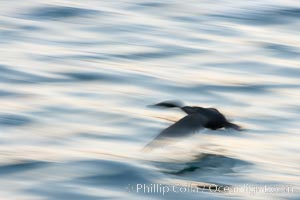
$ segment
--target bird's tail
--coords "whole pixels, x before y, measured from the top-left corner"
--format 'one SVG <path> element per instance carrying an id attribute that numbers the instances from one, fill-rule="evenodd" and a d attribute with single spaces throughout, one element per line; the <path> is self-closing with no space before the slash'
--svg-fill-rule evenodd
<path id="1" fill-rule="evenodd" d="M 177 107 L 179 108 L 183 106 L 183 103 L 179 101 L 163 101 L 165 102 L 161 102 L 153 105 L 153 106 L 166 107 L 170 108 Z"/>
<path id="2" fill-rule="evenodd" d="M 242 131 L 243 130 L 242 127 L 239 126 L 233 123 L 229 122 L 228 121 L 225 125 L 225 128 L 229 128 L 234 129 L 238 131 Z"/>

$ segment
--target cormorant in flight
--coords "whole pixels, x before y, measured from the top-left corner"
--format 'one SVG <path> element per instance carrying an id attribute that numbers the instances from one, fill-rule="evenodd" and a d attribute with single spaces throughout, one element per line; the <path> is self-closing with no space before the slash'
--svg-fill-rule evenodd
<path id="1" fill-rule="evenodd" d="M 228 121 L 223 114 L 218 111 L 217 109 L 213 108 L 207 108 L 192 106 L 185 106 L 181 103 L 177 101 L 166 101 L 153 105 L 154 106 L 162 107 L 175 108 L 173 107 L 179 108 L 187 114 L 187 115 L 178 121 L 162 131 L 161 133 L 148 144 L 144 147 L 147 149 L 155 147 L 162 143 L 166 143 L 175 138 L 189 135 L 203 128 L 207 128 L 209 129 L 216 130 L 222 128 L 231 128 L 236 130 L 241 131 L 241 127 Z"/>

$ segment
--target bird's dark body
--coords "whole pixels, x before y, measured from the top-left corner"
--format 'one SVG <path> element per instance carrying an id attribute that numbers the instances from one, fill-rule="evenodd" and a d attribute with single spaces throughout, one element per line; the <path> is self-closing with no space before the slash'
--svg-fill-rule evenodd
<path id="1" fill-rule="evenodd" d="M 225 117 L 216 109 L 215 108 L 211 108 L 195 107 L 185 106 L 180 108 L 188 114 L 198 113 L 201 114 L 207 118 L 208 120 L 207 122 L 202 125 L 206 128 L 208 128 L 214 130 L 226 127 L 227 123 L 227 121 Z"/>
<path id="2" fill-rule="evenodd" d="M 161 132 L 153 141 L 149 143 L 146 147 L 157 145 L 161 140 L 167 141 L 172 138 L 185 136 L 194 132 L 200 129 L 205 128 L 216 130 L 222 128 L 232 128 L 236 130 L 242 130 L 239 126 L 228 121 L 224 115 L 214 108 L 193 107 L 189 106 L 183 106 L 181 102 L 167 101 L 163 102 L 153 105 L 155 106 L 171 108 L 175 107 L 179 108 L 187 114 L 187 115 Z"/>

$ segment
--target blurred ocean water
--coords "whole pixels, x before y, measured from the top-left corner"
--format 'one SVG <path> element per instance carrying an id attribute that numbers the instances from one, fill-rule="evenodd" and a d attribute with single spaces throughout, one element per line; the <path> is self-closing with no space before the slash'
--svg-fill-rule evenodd
<path id="1" fill-rule="evenodd" d="M 18 1 L 0 0 L 0 195 L 1 199 L 81 199 L 85 200 L 106 199 L 299 199 L 300 167 L 299 147 L 300 113 L 300 5 L 298 0 L 247 1 L 224 0 L 212 1 L 146 1 L 123 0 L 119 1 L 74 0 Z M 225 130 L 212 131 L 204 130 L 178 143 L 150 152 L 143 152 L 142 148 L 163 129 L 182 117 L 182 113 L 174 109 L 160 110 L 146 106 L 168 99 L 179 99 L 190 105 L 216 107 L 247 130 L 241 133 Z M 248 186 L 247 190 L 232 192 L 201 191 L 197 192 L 179 191 L 178 183 L 188 184 L 192 182 L 234 186 L 239 187 Z M 136 190 L 140 186 L 154 186 L 159 183 L 170 189 L 176 184 L 176 190 L 165 193 Z M 259 189 L 267 187 L 269 191 L 257 191 L 255 187 Z M 275 191 L 279 187 L 292 190 Z"/>

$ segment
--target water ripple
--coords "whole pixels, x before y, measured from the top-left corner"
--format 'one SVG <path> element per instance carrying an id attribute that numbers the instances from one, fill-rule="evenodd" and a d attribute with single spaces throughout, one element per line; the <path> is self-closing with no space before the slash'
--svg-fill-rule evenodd
<path id="1" fill-rule="evenodd" d="M 22 126 L 26 125 L 33 122 L 32 121 L 29 117 L 28 117 L 21 115 L 7 114 L 3 114 L 1 115 L 0 116 L 0 126 L 10 126 L 8 127 Z"/>
<path id="2" fill-rule="evenodd" d="M 0 168 L 0 176 L 4 176 L 13 174 L 18 173 L 24 173 L 24 171 L 33 170 L 37 169 L 38 168 L 45 167 L 49 164 L 47 162 L 39 161 L 22 161 L 24 162 L 14 163 L 15 164 L 1 165 Z"/>
<path id="3" fill-rule="evenodd" d="M 29 14 L 27 14 L 27 15 L 36 20 L 57 20 L 61 19 L 77 17 L 82 16 L 80 17 L 95 14 L 97 13 L 97 11 L 89 9 L 80 8 L 63 6 L 44 6 L 46 7 L 33 8 L 35 9 L 31 10 Z"/>
<path id="4" fill-rule="evenodd" d="M 278 9 L 256 10 L 251 12 L 251 11 L 242 12 L 242 11 L 237 13 L 219 14 L 211 14 L 209 15 L 216 18 L 219 20 L 223 20 L 227 19 L 227 20 L 243 24 L 260 25 L 268 25 L 283 24 L 296 22 L 296 21 L 300 16 L 300 8 L 278 8 Z"/>

